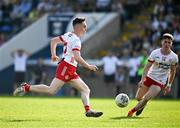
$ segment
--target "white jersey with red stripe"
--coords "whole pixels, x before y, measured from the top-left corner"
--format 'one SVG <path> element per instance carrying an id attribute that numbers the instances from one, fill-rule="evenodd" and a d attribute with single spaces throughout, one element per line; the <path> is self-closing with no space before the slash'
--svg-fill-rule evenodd
<path id="1" fill-rule="evenodd" d="M 160 48 L 153 50 L 148 58 L 148 61 L 152 63 L 153 63 L 153 64 L 148 72 L 147 76 L 156 81 L 157 82 L 161 83 L 165 85 L 167 81 L 169 72 L 172 65 L 177 65 L 178 61 L 178 56 L 172 51 L 167 55 L 163 55 L 161 52 L 161 48 Z"/>
<path id="2" fill-rule="evenodd" d="M 63 52 L 63 56 L 62 56 L 66 62 L 76 67 L 77 67 L 77 63 L 75 59 L 74 58 L 73 51 L 76 50 L 80 51 L 81 49 L 81 42 L 80 38 L 74 33 L 72 32 L 68 32 L 63 35 L 59 36 L 59 39 L 64 43 Z"/>

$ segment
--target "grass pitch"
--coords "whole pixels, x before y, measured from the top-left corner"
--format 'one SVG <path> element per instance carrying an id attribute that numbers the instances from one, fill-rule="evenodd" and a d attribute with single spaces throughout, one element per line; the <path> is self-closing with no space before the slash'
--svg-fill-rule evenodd
<path id="1" fill-rule="evenodd" d="M 113 99 L 91 99 L 91 104 L 92 108 L 96 110 L 100 110 L 104 112 L 103 116 L 99 118 L 89 118 L 85 117 L 84 112 L 83 106 L 81 102 L 80 98 L 58 98 L 36 97 L 0 97 L 0 128 L 180 128 L 180 101 L 176 100 L 154 100 L 150 101 L 146 108 L 143 112 L 139 117 L 135 117 L 127 118 L 126 116 L 129 109 L 137 103 L 135 100 L 131 100 L 129 105 L 125 108 L 118 108 L 115 103 Z"/>

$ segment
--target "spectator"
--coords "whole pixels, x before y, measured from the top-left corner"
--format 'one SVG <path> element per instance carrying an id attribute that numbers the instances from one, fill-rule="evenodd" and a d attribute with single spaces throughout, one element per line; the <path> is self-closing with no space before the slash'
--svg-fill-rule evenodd
<path id="1" fill-rule="evenodd" d="M 96 0 L 96 11 L 101 12 L 105 12 L 110 11 L 111 7 L 111 0 Z"/>
<path id="2" fill-rule="evenodd" d="M 116 94 L 114 95 L 117 95 L 121 92 L 125 91 L 125 85 L 126 87 L 125 82 L 125 81 L 127 73 L 126 69 L 128 68 L 121 66 L 119 66 L 116 73 L 115 77 L 116 85 Z"/>
<path id="3" fill-rule="evenodd" d="M 24 18 L 23 20 L 24 16 L 22 12 L 21 13 L 20 7 L 19 7 L 21 3 L 20 2 L 22 1 L 14 1 L 13 6 L 13 8 L 11 13 L 11 17 L 13 21 L 13 23 L 15 27 L 14 29 L 16 30 L 20 29 L 23 23 Z"/>
<path id="4" fill-rule="evenodd" d="M 28 15 L 32 8 L 32 1 L 30 0 L 22 0 L 20 5 L 19 8 L 21 13 L 25 16 L 27 16 Z"/>
<path id="5" fill-rule="evenodd" d="M 1 16 L 2 20 L 0 22 L 0 32 L 9 33 L 13 31 L 13 25 L 11 15 L 11 10 L 12 12 L 13 7 L 12 3 L 8 0 L 4 0 L 6 1 L 3 1 L 2 5 L 0 7 L 1 12 Z"/>
<path id="6" fill-rule="evenodd" d="M 138 51 L 140 51 L 142 49 L 143 45 L 143 43 L 142 45 L 143 41 L 142 38 L 140 34 L 136 32 L 134 32 L 131 39 L 132 46 L 133 50 Z"/>
<path id="7" fill-rule="evenodd" d="M 180 26 L 178 26 L 174 32 L 173 37 L 174 35 L 174 40 L 176 43 L 180 43 Z"/>
<path id="8" fill-rule="evenodd" d="M 37 20 L 40 16 L 39 11 L 38 13 L 37 9 L 33 8 L 31 12 L 29 13 L 28 18 L 29 23 L 31 23 Z"/>
<path id="9" fill-rule="evenodd" d="M 124 22 L 126 18 L 126 10 L 125 10 L 123 5 L 124 3 L 122 3 L 122 1 L 119 0 L 113 0 L 112 6 L 111 9 L 112 11 L 117 12 L 119 13 L 119 16 L 120 16 L 120 22 L 121 22 L 121 25 L 124 25 Z M 123 1 L 124 2 L 124 1 Z"/>
<path id="10" fill-rule="evenodd" d="M 109 51 L 107 56 L 104 56 L 102 59 L 103 65 L 104 81 L 106 85 L 107 90 L 107 94 L 108 93 L 112 94 L 110 95 L 114 94 L 115 86 L 115 76 L 117 69 L 118 62 L 118 58 L 114 55 L 113 54 L 111 51 Z M 109 90 L 113 91 L 113 93 L 108 91 L 111 91 Z"/>
<path id="11" fill-rule="evenodd" d="M 129 85 L 128 89 L 130 98 L 134 98 L 135 96 L 137 86 L 136 86 L 138 82 L 137 77 L 137 72 L 140 61 L 140 60 L 136 51 L 133 51 L 132 55 L 129 59 L 129 67 L 128 65 L 129 69 L 129 83 L 128 87 Z"/>
<path id="12" fill-rule="evenodd" d="M 148 54 L 146 50 L 144 50 L 146 49 L 142 50 L 142 55 L 140 57 L 140 61 L 137 72 L 137 77 L 139 81 L 141 78 L 142 73 L 143 74 L 144 67 L 147 62 L 148 56 Z"/>
<path id="13" fill-rule="evenodd" d="M 31 53 L 29 53 L 23 49 L 18 49 L 14 51 L 11 53 L 11 54 L 14 60 L 14 74 L 15 72 L 14 81 L 14 89 L 16 89 L 20 83 L 24 82 L 25 81 L 26 65 L 27 59 L 30 54 Z"/>
<path id="14" fill-rule="evenodd" d="M 37 9 L 40 13 L 41 14 L 42 13 L 51 12 L 53 9 L 52 3 L 48 0 L 41 0 L 41 3 L 40 1 L 37 7 Z"/>
<path id="15" fill-rule="evenodd" d="M 163 2 L 160 0 L 159 2 L 155 4 L 153 13 L 154 15 L 163 14 L 165 10 L 165 6 Z"/>

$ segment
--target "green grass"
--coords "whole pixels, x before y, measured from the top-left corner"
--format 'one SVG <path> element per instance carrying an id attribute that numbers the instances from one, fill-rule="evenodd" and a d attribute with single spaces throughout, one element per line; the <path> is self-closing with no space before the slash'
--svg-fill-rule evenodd
<path id="1" fill-rule="evenodd" d="M 118 108 L 115 104 L 113 99 L 91 99 L 92 108 L 96 110 L 100 110 L 104 112 L 103 116 L 99 118 L 89 118 L 85 117 L 84 112 L 83 106 L 81 102 L 80 98 L 58 98 L 36 97 L 0 97 L 0 128 L 180 128 L 180 101 L 176 100 L 153 100 L 149 103 L 144 111 L 141 116 L 137 117 L 127 118 L 126 116 L 129 109 L 136 104 L 136 100 L 132 100 L 129 105 L 125 108 Z"/>

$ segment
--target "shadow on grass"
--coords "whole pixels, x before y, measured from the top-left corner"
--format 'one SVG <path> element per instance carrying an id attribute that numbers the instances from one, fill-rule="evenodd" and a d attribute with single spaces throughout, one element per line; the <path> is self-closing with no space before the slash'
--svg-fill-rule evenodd
<path id="1" fill-rule="evenodd" d="M 110 119 L 116 120 L 129 119 L 142 119 L 146 117 L 139 117 L 135 116 L 131 117 L 123 116 L 119 116 L 121 117 L 110 117 Z"/>
<path id="2" fill-rule="evenodd" d="M 35 121 L 40 121 L 42 120 L 34 119 L 0 119 L 0 121 L 9 122 L 22 122 Z"/>

